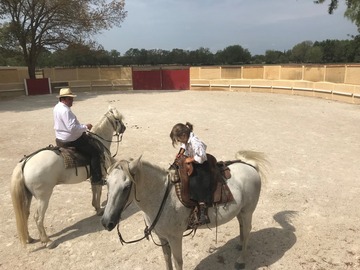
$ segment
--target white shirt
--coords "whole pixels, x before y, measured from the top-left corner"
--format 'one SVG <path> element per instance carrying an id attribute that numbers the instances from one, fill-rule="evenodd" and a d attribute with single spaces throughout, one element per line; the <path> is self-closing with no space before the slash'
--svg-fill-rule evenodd
<path id="1" fill-rule="evenodd" d="M 206 152 L 206 148 L 207 148 L 206 144 L 199 139 L 199 138 L 195 136 L 193 132 L 191 132 L 189 136 L 189 138 L 186 144 L 181 144 L 181 148 L 185 149 L 185 153 L 184 154 L 189 157 L 194 157 L 194 160 L 198 163 L 202 164 L 203 163 L 207 160 Z"/>
<path id="2" fill-rule="evenodd" d="M 58 102 L 53 110 L 54 120 L 54 126 L 55 134 L 56 138 L 66 142 L 76 141 L 87 129 L 86 125 L 80 124 L 76 117 L 69 107 L 62 102 Z"/>

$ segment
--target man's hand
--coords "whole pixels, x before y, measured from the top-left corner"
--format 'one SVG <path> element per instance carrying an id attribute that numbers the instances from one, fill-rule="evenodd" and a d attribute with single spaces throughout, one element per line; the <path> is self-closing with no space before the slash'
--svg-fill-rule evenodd
<path id="1" fill-rule="evenodd" d="M 188 157 L 185 159 L 185 163 L 190 163 L 194 162 L 194 158 L 190 157 Z"/>

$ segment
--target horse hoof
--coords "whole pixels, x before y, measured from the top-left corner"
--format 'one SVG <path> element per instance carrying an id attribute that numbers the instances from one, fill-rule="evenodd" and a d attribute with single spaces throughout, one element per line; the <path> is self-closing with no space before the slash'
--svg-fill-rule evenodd
<path id="1" fill-rule="evenodd" d="M 235 269 L 238 269 L 236 270 L 241 269 L 245 269 L 245 263 L 235 263 Z"/>
<path id="2" fill-rule="evenodd" d="M 35 239 L 31 238 L 33 237 L 28 237 L 27 243 L 29 244 L 34 243 Z"/>

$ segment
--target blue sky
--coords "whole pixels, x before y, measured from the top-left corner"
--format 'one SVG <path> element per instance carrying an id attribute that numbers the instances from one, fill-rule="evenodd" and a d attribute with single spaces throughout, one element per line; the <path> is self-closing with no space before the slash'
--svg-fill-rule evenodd
<path id="1" fill-rule="evenodd" d="M 304 41 L 320 41 L 328 39 L 350 39 L 348 35 L 357 34 L 357 29 L 355 25 L 343 16 L 345 8 L 342 4 L 331 16 L 327 13 L 328 3 L 317 5 L 311 0 L 126 0 L 125 8 L 129 13 L 121 27 L 107 31 L 97 37 L 97 41 L 108 51 L 115 49 L 123 55 L 129 48 L 146 49 L 158 49 L 171 50 L 175 48 L 187 50 L 195 50 L 201 47 L 208 48 L 214 53 L 231 45 L 239 45 L 250 51 L 252 55 L 259 54 L 264 54 L 267 49 L 284 51 L 290 49 L 295 45 Z"/>

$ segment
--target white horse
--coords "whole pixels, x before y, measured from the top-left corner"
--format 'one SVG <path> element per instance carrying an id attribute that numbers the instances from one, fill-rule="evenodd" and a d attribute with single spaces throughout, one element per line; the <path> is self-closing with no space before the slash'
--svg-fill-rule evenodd
<path id="1" fill-rule="evenodd" d="M 150 236 L 152 229 L 156 232 L 161 242 L 167 269 L 173 269 L 172 256 L 176 270 L 182 269 L 183 265 L 182 250 L 182 240 L 183 234 L 186 230 L 191 209 L 185 207 L 178 199 L 174 186 L 169 179 L 173 178 L 174 172 L 160 168 L 138 158 L 130 162 L 122 161 L 113 164 L 110 169 L 107 181 L 108 189 L 108 200 L 101 221 L 103 226 L 110 231 L 119 223 L 123 210 L 135 199 L 136 203 L 145 214 L 146 223 L 148 227 L 145 231 L 145 237 Z M 261 179 L 267 164 L 267 160 L 262 153 L 250 151 L 239 151 L 235 157 L 246 163 L 235 163 L 228 166 L 231 170 L 231 178 L 226 181 L 235 200 L 224 206 L 208 208 L 208 213 L 211 223 L 198 228 L 214 227 L 228 222 L 237 216 L 240 227 L 240 243 L 242 250 L 235 264 L 235 268 L 245 268 L 245 254 L 252 225 L 252 216 L 259 198 L 261 187 Z"/>
<path id="2" fill-rule="evenodd" d="M 14 168 L 11 180 L 11 195 L 16 218 L 17 230 L 20 241 L 23 245 L 33 242 L 34 239 L 30 237 L 28 230 L 28 220 L 30 212 L 30 207 L 33 195 L 37 200 L 37 209 L 34 215 L 35 220 L 39 233 L 41 242 L 46 246 L 51 244 L 52 242 L 47 235 L 43 224 L 45 215 L 54 187 L 60 184 L 75 184 L 84 181 L 88 178 L 89 166 L 86 167 L 70 168 L 65 169 L 64 160 L 60 155 L 50 150 L 43 150 L 22 161 Z M 109 110 L 92 129 L 95 138 L 99 139 L 105 148 L 105 154 L 107 162 L 106 166 L 112 165 L 108 162 L 113 160 L 109 153 L 110 146 L 114 132 L 118 135 L 119 142 L 119 136 L 123 134 L 126 128 L 122 121 L 122 115 L 113 107 L 109 105 Z M 93 195 L 92 204 L 99 215 L 103 213 L 100 205 L 100 200 L 102 189 L 102 185 L 92 185 L 92 191 Z"/>

